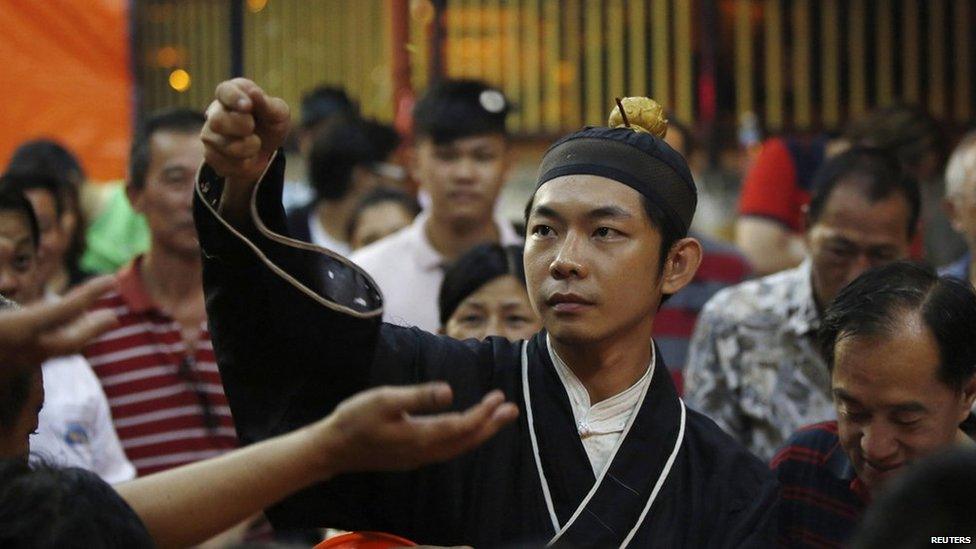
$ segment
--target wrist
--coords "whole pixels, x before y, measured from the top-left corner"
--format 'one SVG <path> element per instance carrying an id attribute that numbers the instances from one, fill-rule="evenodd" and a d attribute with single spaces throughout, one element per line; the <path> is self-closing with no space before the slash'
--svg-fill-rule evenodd
<path id="1" fill-rule="evenodd" d="M 297 432 L 301 439 L 301 453 L 303 462 L 309 465 L 311 469 L 310 473 L 317 482 L 323 481 L 345 472 L 342 467 L 340 458 L 343 445 L 339 431 L 331 421 L 327 420 L 309 425 Z"/>

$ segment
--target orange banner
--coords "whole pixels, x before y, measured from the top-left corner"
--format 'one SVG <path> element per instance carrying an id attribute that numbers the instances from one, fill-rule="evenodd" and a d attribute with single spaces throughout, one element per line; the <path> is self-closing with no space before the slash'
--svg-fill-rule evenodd
<path id="1" fill-rule="evenodd" d="M 91 180 L 117 179 L 124 176 L 131 129 L 133 102 L 133 84 L 129 65 L 128 2 L 121 0 L 3 0 L 0 5 L 0 92 L 3 96 L 0 111 L 0 166 L 5 167 L 14 149 L 25 140 L 41 137 L 55 138 L 78 155 Z"/>

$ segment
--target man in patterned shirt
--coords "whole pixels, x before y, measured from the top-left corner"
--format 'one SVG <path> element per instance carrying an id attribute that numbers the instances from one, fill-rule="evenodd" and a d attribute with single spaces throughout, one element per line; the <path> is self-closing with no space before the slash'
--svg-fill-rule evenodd
<path id="1" fill-rule="evenodd" d="M 827 368 L 814 340 L 822 311 L 842 288 L 870 267 L 882 265 L 907 257 L 918 219 L 920 198 L 917 183 L 902 171 L 895 160 L 880 150 L 857 147 L 831 159 L 818 172 L 814 180 L 814 191 L 807 214 L 807 258 L 799 267 L 725 289 L 705 305 L 693 335 L 686 373 L 686 398 L 689 405 L 705 413 L 757 455 L 767 461 L 793 431 L 804 425 L 834 418 Z"/>

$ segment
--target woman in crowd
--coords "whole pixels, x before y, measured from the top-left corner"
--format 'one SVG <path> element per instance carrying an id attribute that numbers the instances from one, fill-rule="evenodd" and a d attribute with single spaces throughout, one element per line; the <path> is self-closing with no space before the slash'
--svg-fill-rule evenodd
<path id="1" fill-rule="evenodd" d="M 512 340 L 527 339 L 541 328 L 541 324 L 529 301 L 520 246 L 501 246 L 497 244 L 484 244 L 471 249 L 447 270 L 439 295 L 439 306 L 442 333 L 457 339 L 475 338 L 480 340 L 490 336 L 500 336 Z"/>

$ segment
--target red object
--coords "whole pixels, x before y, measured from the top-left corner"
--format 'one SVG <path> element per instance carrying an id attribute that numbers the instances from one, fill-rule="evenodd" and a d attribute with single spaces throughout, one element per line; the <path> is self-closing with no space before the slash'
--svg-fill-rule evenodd
<path id="1" fill-rule="evenodd" d="M 746 176 L 741 190 L 739 208 L 740 214 L 763 217 L 780 222 L 794 232 L 801 232 L 803 228 L 802 209 L 810 200 L 809 190 L 803 188 L 798 180 L 797 170 L 792 156 L 786 144 L 782 139 L 774 138 L 764 142 L 758 156 Z"/>
<path id="2" fill-rule="evenodd" d="M 381 532 L 370 532 L 352 532 L 335 536 L 324 541 L 315 546 L 314 549 L 390 549 L 398 547 L 412 547 L 418 545 L 413 542 L 395 535 Z"/>

